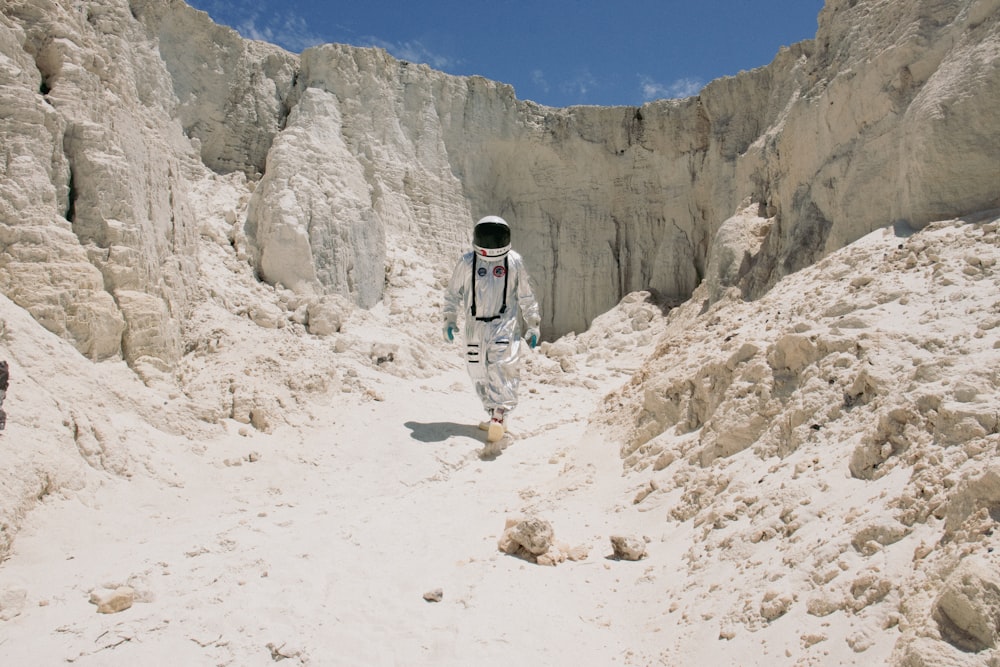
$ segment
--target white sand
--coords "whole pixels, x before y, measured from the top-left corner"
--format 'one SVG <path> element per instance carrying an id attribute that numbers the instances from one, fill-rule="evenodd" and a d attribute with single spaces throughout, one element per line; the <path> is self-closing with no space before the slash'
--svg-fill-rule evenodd
<path id="1" fill-rule="evenodd" d="M 0 626 L 0 648 L 6 664 L 269 664 L 283 655 L 311 664 L 499 664 L 520 658 L 550 664 L 609 664 L 648 644 L 643 608 L 632 593 L 653 594 L 642 578 L 654 562 L 611 562 L 610 533 L 640 531 L 642 515 L 627 510 L 617 445 L 587 431 L 587 418 L 607 391 L 623 382 L 651 349 L 652 331 L 631 334 L 625 350 L 568 375 L 538 350 L 526 361 L 521 406 L 511 415 L 513 441 L 497 456 L 489 453 L 477 424 L 484 414 L 461 363 L 461 346 L 438 342 L 436 310 L 422 299 L 438 289 L 436 284 L 394 290 L 394 311 L 419 318 L 416 335 L 400 334 L 387 307 L 356 313 L 335 338 L 350 339 L 347 353 L 336 353 L 333 342 L 307 336 L 307 366 L 335 365 L 337 379 L 323 398 L 282 415 L 296 425 L 280 424 L 270 435 L 228 419 L 219 430 L 175 435 L 149 429 L 127 404 L 113 405 L 118 430 L 137 437 L 126 444 L 129 479 L 93 470 L 85 488 L 47 495 L 30 514 L 0 572 L 0 589 L 13 591 L 16 616 Z M 587 560 L 547 568 L 497 551 L 506 518 L 536 513 L 552 523 L 559 541 L 590 548 Z M 31 426 L 23 413 L 44 400 L 25 395 L 29 378 L 57 370 L 49 357 L 15 360 L 3 444 L 10 445 Z M 217 314 L 210 324 L 228 328 L 235 356 L 296 357 L 302 352 L 281 333 L 245 321 L 227 324 Z M 119 614 L 98 614 L 88 598 L 92 590 L 132 586 L 137 602 Z M 398 362 L 372 363 L 367 340 L 404 347 Z M 129 375 L 120 364 L 101 364 L 87 381 Z M 233 369 L 216 360 L 198 370 L 215 381 Z M 147 400 L 167 405 L 183 400 L 167 387 Z M 442 602 L 425 602 L 424 592 L 443 589 Z M 49 343 L 72 361 L 73 352 L 53 337 Z M 406 354 L 414 346 L 427 355 L 418 363 Z M 135 384 L 124 391 L 148 392 Z"/>

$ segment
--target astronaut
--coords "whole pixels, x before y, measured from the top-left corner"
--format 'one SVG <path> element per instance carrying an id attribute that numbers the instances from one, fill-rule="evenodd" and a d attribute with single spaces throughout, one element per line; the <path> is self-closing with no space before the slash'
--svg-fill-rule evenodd
<path id="1" fill-rule="evenodd" d="M 525 337 L 532 348 L 538 344 L 540 317 L 539 310 L 521 254 L 511 250 L 509 225 L 502 217 L 488 215 L 477 222 L 473 232 L 473 251 L 465 253 L 458 261 L 445 294 L 443 312 L 445 341 L 452 342 L 457 329 L 459 312 L 465 315 L 464 334 L 467 368 L 479 398 L 490 416 L 489 421 L 480 424 L 480 428 L 487 431 L 487 441 L 492 442 L 500 441 L 506 431 L 508 414 L 517 406 L 520 377 L 521 319 L 526 327 Z"/>

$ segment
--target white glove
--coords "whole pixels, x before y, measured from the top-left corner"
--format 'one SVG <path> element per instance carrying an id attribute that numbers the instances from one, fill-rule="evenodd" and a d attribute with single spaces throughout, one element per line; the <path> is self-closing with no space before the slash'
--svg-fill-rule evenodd
<path id="1" fill-rule="evenodd" d="M 457 330 L 457 325 L 453 322 L 445 322 L 443 329 L 443 334 L 445 341 L 449 343 L 454 341 L 454 335 Z"/>

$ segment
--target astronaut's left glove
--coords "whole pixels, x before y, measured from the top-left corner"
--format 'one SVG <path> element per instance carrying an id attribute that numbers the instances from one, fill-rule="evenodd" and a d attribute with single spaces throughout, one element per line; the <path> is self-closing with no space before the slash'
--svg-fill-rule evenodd
<path id="1" fill-rule="evenodd" d="M 525 337 L 531 348 L 535 348 L 539 341 L 540 332 L 538 328 L 531 328 L 526 331 Z"/>

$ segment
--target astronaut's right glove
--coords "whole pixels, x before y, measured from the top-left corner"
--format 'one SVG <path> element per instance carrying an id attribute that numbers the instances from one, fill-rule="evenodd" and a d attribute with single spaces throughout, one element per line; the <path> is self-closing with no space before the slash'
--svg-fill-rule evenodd
<path id="1" fill-rule="evenodd" d="M 453 322 L 445 322 L 443 329 L 443 334 L 445 341 L 450 343 L 454 341 L 454 335 L 457 330 L 457 325 Z"/>

